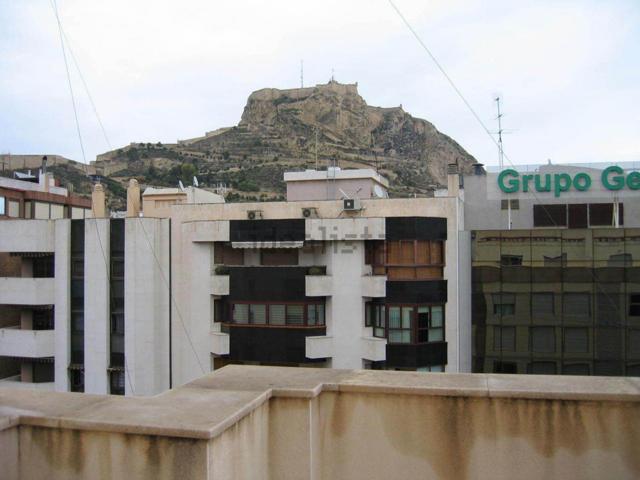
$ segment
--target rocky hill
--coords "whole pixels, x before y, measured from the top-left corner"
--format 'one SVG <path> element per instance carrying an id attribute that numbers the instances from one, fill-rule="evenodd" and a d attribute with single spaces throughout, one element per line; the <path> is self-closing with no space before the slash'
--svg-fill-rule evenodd
<path id="1" fill-rule="evenodd" d="M 400 107 L 385 108 L 369 106 L 358 93 L 356 84 L 343 84 L 331 82 L 313 87 L 284 90 L 263 89 L 250 94 L 238 126 L 211 131 L 201 137 L 179 141 L 175 144 L 133 143 L 126 147 L 100 155 L 93 166 L 112 181 L 124 183 L 133 176 L 143 184 L 175 186 L 180 178 L 187 180 L 196 172 L 201 184 L 210 187 L 223 183 L 232 188 L 228 200 L 264 200 L 281 197 L 284 192 L 283 171 L 307 168 L 323 168 L 334 164 L 344 168 L 374 167 L 391 180 L 391 196 L 428 195 L 436 188 L 446 183 L 446 164 L 458 162 L 463 171 L 468 171 L 476 160 L 451 138 L 440 132 L 428 121 L 413 117 Z"/>

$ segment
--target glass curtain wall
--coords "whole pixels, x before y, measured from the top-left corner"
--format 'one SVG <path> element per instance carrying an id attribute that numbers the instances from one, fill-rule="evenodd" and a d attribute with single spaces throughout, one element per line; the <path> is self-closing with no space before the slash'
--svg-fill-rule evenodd
<path id="1" fill-rule="evenodd" d="M 473 372 L 590 375 L 640 376 L 640 229 L 546 229 L 542 230 L 475 231 L 473 237 Z"/>

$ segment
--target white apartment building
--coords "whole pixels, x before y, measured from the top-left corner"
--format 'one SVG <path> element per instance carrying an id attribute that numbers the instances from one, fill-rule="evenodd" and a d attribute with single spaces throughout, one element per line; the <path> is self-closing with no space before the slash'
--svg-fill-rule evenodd
<path id="1" fill-rule="evenodd" d="M 0 257 L 20 260 L 20 272 L 1 278 L 0 304 L 20 311 L 0 331 L 0 387 L 20 382 L 23 387 L 148 396 L 185 383 L 227 363 L 458 372 L 471 370 L 470 264 L 458 258 L 470 258 L 470 235 L 463 230 L 463 207 L 457 171 L 452 168 L 448 188 L 434 198 L 387 199 L 385 179 L 370 171 L 333 174 L 326 198 L 316 184 L 319 172 L 302 172 L 288 178 L 295 180 L 295 201 L 227 204 L 206 194 L 183 197 L 182 192 L 155 191 L 159 205 L 154 208 L 154 190 L 144 193 L 144 217 L 139 210 L 141 196 L 136 184 L 130 187 L 127 219 L 94 218 L 79 220 L 20 220 L 0 222 Z M 45 305 L 53 318 L 47 330 L 34 329 L 35 311 Z M 36 278 L 29 266 L 41 255 L 53 260 L 44 278 Z M 304 199 L 305 173 L 312 179 L 312 198 Z M 24 363 L 49 365 L 27 371 Z M 103 201 L 98 189 L 93 201 Z M 103 209 L 93 206 L 98 218 Z"/>

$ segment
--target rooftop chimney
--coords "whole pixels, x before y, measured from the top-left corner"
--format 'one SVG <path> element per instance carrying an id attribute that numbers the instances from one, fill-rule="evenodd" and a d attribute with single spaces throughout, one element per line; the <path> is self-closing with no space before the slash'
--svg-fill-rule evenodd
<path id="1" fill-rule="evenodd" d="M 92 193 L 92 213 L 94 218 L 107 218 L 106 209 L 106 202 L 105 192 L 104 188 L 102 184 L 95 184 Z"/>
<path id="2" fill-rule="evenodd" d="M 129 185 L 127 189 L 127 217 L 138 217 L 140 213 L 140 207 L 141 199 L 140 188 L 138 182 L 134 179 L 129 180 Z"/>

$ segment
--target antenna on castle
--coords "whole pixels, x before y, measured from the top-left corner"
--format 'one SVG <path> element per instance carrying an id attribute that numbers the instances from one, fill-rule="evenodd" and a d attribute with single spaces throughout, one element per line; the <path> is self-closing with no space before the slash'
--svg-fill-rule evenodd
<path id="1" fill-rule="evenodd" d="M 331 71 L 331 82 L 335 82 L 334 73 L 334 68 L 332 68 Z"/>
<path id="2" fill-rule="evenodd" d="M 303 61 L 301 58 L 300 63 L 300 84 L 301 88 L 304 88 L 303 73 Z"/>

